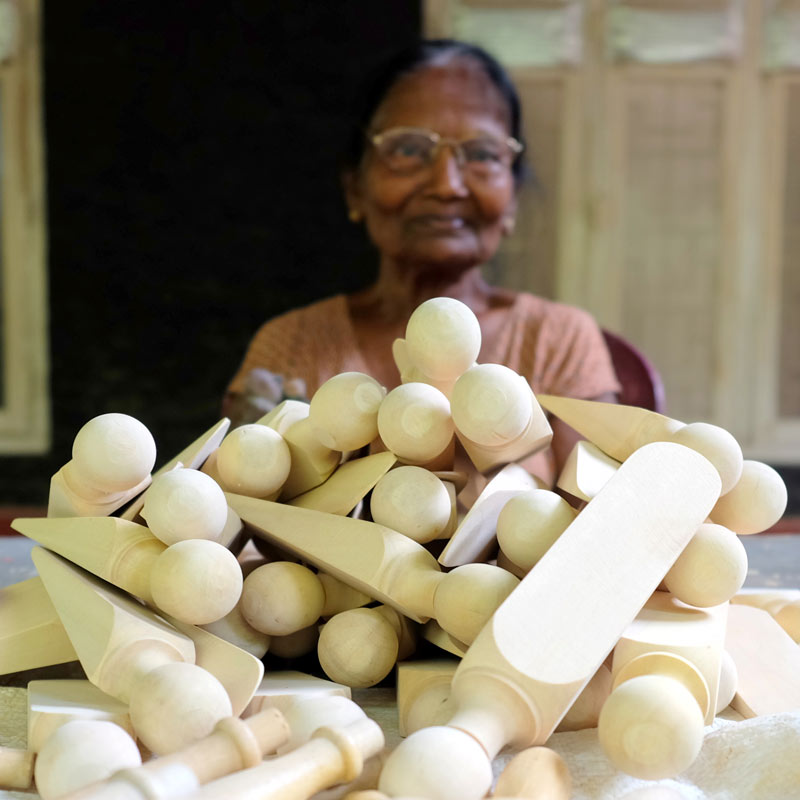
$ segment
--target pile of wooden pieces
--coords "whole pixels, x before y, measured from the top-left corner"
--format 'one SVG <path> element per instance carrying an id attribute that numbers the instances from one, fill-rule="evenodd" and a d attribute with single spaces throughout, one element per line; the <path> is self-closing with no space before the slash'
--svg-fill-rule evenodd
<path id="1" fill-rule="evenodd" d="M 392 350 L 404 383 L 389 393 L 367 374 L 343 373 L 322 384 L 309 403 L 287 399 L 254 423 L 231 430 L 225 419 L 155 473 L 156 443 L 141 422 L 119 413 L 93 418 L 76 434 L 71 460 L 52 478 L 47 518 L 15 520 L 13 528 L 39 543 L 32 553 L 39 575 L 0 592 L 0 673 L 80 660 L 87 681 L 35 681 L 29 685 L 28 750 L 0 752 L 0 785 L 35 788 L 43 798 L 308 798 L 329 786 L 360 780 L 337 795 L 365 799 L 479 800 L 492 788 L 491 760 L 505 747 L 519 751 L 495 784 L 493 797 L 569 798 L 570 777 L 561 758 L 543 746 L 554 731 L 596 727 L 607 757 L 621 770 L 645 779 L 676 776 L 697 758 L 706 725 L 731 702 L 746 718 L 800 707 L 800 595 L 742 593 L 748 563 L 739 536 L 765 531 L 786 508 L 786 487 L 770 466 L 745 459 L 735 438 L 717 426 L 683 423 L 643 409 L 533 394 L 525 379 L 500 364 L 476 364 L 481 330 L 471 310 L 454 300 L 439 297 L 420 306 Z M 516 463 L 549 445 L 552 434 L 545 410 L 583 434 L 552 491 Z M 400 744 L 387 754 L 381 728 L 349 699 L 350 688 L 375 686 L 396 668 Z M 295 675 L 264 675 L 264 653 L 293 657 L 315 650 L 330 681 Z M 412 659 L 420 636 L 442 650 L 442 659 Z M 477 484 L 469 509 L 461 504 Z"/>

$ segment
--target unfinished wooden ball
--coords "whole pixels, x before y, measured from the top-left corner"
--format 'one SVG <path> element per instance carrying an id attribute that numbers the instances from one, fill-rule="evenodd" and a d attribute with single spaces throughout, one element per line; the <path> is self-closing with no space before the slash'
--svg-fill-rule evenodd
<path id="1" fill-rule="evenodd" d="M 254 423 L 242 426 L 231 431 L 222 442 L 216 452 L 216 466 L 225 489 L 235 493 L 261 498 L 274 495 L 281 489 L 289 474 L 291 463 L 289 448 L 281 435 L 276 431 L 266 426 Z"/>
<path id="2" fill-rule="evenodd" d="M 244 618 L 255 629 L 271 636 L 286 636 L 316 623 L 320 616 L 325 602 L 325 594 L 321 583 L 314 572 L 301 564 L 285 561 L 273 561 L 265 564 L 252 571 L 244 581 L 240 606 Z"/>
<path id="3" fill-rule="evenodd" d="M 437 297 L 428 300 L 419 305 L 411 315 L 408 321 L 405 334 L 407 352 L 414 365 L 426 375 L 438 381 L 452 380 L 474 364 L 479 354 L 481 343 L 481 329 L 475 313 L 463 302 L 447 297 Z"/>
<path id="4" fill-rule="evenodd" d="M 355 688 L 364 688 L 375 685 L 390 673 L 397 659 L 399 644 L 397 633 L 388 620 L 374 608 L 358 608 L 342 612 L 332 617 L 321 629 L 317 649 L 320 665 L 331 680 Z"/>
<path id="5" fill-rule="evenodd" d="M 91 783 L 104 780 L 118 770 L 137 767 L 142 764 L 140 752 L 133 738 L 119 726 L 109 721 L 93 720 L 73 720 L 63 724 L 46 740 L 36 758 L 34 769 L 36 788 L 43 800 L 50 800 L 75 791 Z"/>
<path id="6" fill-rule="evenodd" d="M 479 800 L 485 796 L 492 783 L 492 767 L 486 752 L 476 739 L 464 731 L 446 726 L 435 726 L 419 730 L 404 739 L 390 754 L 385 763 L 379 779 L 378 789 L 392 797 L 420 797 L 429 800 Z"/>
<path id="7" fill-rule="evenodd" d="M 147 492 L 141 514 L 153 534 L 168 546 L 185 539 L 203 539 L 219 541 L 225 528 L 228 517 L 228 508 L 224 492 L 214 479 L 195 469 L 176 469 L 155 477 Z"/>
<path id="8" fill-rule="evenodd" d="M 698 422 L 683 426 L 672 434 L 671 440 L 676 443 L 681 444 L 700 453 L 710 461 L 720 474 L 721 482 L 721 495 L 725 494 L 733 488 L 741 476 L 743 465 L 743 456 L 741 447 L 736 439 L 725 429 L 708 423 Z"/>
<path id="9" fill-rule="evenodd" d="M 736 534 L 723 526 L 711 523 L 704 523 L 699 528 L 664 578 L 664 585 L 682 602 L 699 607 L 710 607 L 727 601 L 739 591 L 746 577 L 748 564 L 746 551 Z"/>
<path id="10" fill-rule="evenodd" d="M 214 622 L 227 615 L 236 605 L 241 595 L 243 582 L 241 568 L 235 556 L 226 548 L 217 542 L 201 539 L 191 539 L 178 542 L 170 546 L 155 560 L 150 577 L 150 585 L 153 601 L 161 610 L 183 622 L 196 625 L 202 625 Z"/>
<path id="11" fill-rule="evenodd" d="M 528 800 L 572 800 L 572 780 L 567 765 L 560 755 L 548 747 L 538 746 L 524 749 L 515 755 L 504 768 L 498 777 L 493 794 L 496 797 L 506 796 L 510 798 L 516 797 Z"/>
<path id="12" fill-rule="evenodd" d="M 786 485 L 778 472 L 768 465 L 758 461 L 744 460 L 740 478 L 731 490 L 720 498 L 709 515 L 712 521 L 728 528 L 739 535 L 755 534 L 765 530 L 780 520 L 787 506 L 788 497 Z"/>
<path id="13" fill-rule="evenodd" d="M 471 441 L 483 446 L 500 446 L 516 439 L 524 433 L 531 420 L 531 390 L 524 378 L 508 367 L 498 364 L 481 364 L 470 368 L 459 377 L 454 386 L 451 397 L 452 418 L 457 431 Z"/>
<path id="14" fill-rule="evenodd" d="M 393 389 L 382 402 L 378 414 L 378 432 L 385 446 L 402 460 L 418 465 L 430 462 L 442 453 L 452 441 L 454 429 L 450 413 L 450 404 L 446 396 L 436 388 L 424 383 L 405 383 Z"/>
<path id="15" fill-rule="evenodd" d="M 654 780 L 676 776 L 688 768 L 698 755 L 702 744 L 704 720 L 699 705 L 689 690 L 676 679 L 660 675 L 643 675 L 626 680 L 613 691 L 604 705 L 598 721 L 598 738 L 609 760 L 620 770 L 641 779 Z"/>
<path id="16" fill-rule="evenodd" d="M 398 531 L 421 543 L 426 543 L 435 539 L 447 528 L 452 512 L 452 505 L 449 494 L 443 482 L 428 470 L 417 466 L 402 466 L 391 470 L 379 480 L 372 491 L 370 509 L 373 521 Z"/>
<path id="17" fill-rule="evenodd" d="M 503 507 L 497 521 L 497 537 L 500 548 L 513 564 L 525 571 L 530 570 L 575 518 L 577 511 L 558 494 L 547 489 L 533 489 L 512 497 Z"/>
<path id="18" fill-rule="evenodd" d="M 289 739 L 276 750 L 278 754 L 289 752 L 308 741 L 317 729 L 324 726 L 336 728 L 364 719 L 366 715 L 361 707 L 350 699 L 340 695 L 317 695 L 297 698 L 282 710 L 290 731 Z"/>
<path id="19" fill-rule="evenodd" d="M 519 583 L 519 579 L 500 567 L 485 563 L 471 563 L 460 566 L 445 574 L 436 590 L 433 601 L 435 617 L 443 629 L 460 641 L 470 645 L 475 638 L 501 603 L 507 598 Z"/>
<path id="20" fill-rule="evenodd" d="M 171 662 L 157 667 L 144 675 L 134 684 L 130 699 L 130 717 L 137 736 L 153 754 L 163 755 L 177 751 L 210 734 L 219 720 L 232 715 L 232 706 L 228 695 L 222 685 L 212 674 L 198 666 L 183 662 Z"/>
<path id="21" fill-rule="evenodd" d="M 156 456 L 156 444 L 150 432 L 139 420 L 126 414 L 109 413 L 95 417 L 87 422 L 78 432 L 73 442 L 72 457 L 75 476 L 92 487 L 110 493 L 120 492 L 137 486 L 149 475 L 154 465 Z"/>
<path id="22" fill-rule="evenodd" d="M 377 380 L 361 372 L 345 372 L 334 376 L 323 383 L 313 395 L 309 409 L 309 418 L 314 435 L 326 447 L 342 452 L 358 450 L 373 441 L 377 435 L 377 419 L 378 409 L 387 391 Z"/>

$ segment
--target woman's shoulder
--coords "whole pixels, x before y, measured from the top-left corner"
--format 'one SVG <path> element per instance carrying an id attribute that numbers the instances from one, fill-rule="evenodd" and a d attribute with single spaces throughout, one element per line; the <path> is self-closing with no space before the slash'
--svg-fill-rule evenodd
<path id="1" fill-rule="evenodd" d="M 539 330 L 563 334 L 570 331 L 598 330 L 598 324 L 592 314 L 583 308 L 559 301 L 549 299 L 526 292 L 517 292 L 511 310 L 522 322 Z"/>
<path id="2" fill-rule="evenodd" d="M 338 294 L 314 301 L 302 306 L 296 307 L 281 313 L 269 319 L 261 327 L 284 327 L 300 325 L 318 321 L 334 320 L 347 314 L 347 306 L 346 295 Z"/>

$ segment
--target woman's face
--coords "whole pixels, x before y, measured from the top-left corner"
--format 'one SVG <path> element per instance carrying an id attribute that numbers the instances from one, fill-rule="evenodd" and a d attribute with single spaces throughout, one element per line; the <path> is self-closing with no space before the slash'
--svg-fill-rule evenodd
<path id="1" fill-rule="evenodd" d="M 487 261 L 499 246 L 507 219 L 514 215 L 515 185 L 510 169 L 504 168 L 489 176 L 477 176 L 459 165 L 452 147 L 440 147 L 432 164 L 408 175 L 392 171 L 378 156 L 369 144 L 359 170 L 345 181 L 349 208 L 358 212 L 382 258 L 404 265 L 457 273 Z M 502 96 L 480 67 L 470 60 L 458 59 L 441 65 L 424 67 L 399 79 L 377 109 L 367 134 L 371 135 L 399 127 L 427 128 L 444 138 L 461 141 L 487 135 L 503 141 L 509 136 L 509 111 Z"/>

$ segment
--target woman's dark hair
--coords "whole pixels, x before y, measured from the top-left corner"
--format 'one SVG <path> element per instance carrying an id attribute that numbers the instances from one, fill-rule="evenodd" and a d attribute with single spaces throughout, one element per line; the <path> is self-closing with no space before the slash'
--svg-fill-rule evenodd
<path id="1" fill-rule="evenodd" d="M 419 41 L 397 52 L 381 64 L 369 78 L 358 97 L 352 116 L 352 126 L 344 155 L 344 168 L 351 170 L 356 168 L 361 161 L 366 145 L 365 133 L 377 109 L 400 78 L 418 69 L 438 63 L 447 58 L 460 58 L 472 60 L 481 67 L 505 100 L 509 111 L 510 134 L 524 144 L 522 133 L 521 106 L 517 90 L 505 69 L 493 56 L 479 46 L 451 39 L 430 39 Z M 526 176 L 527 170 L 522 153 L 512 163 L 512 172 L 517 184 Z"/>

